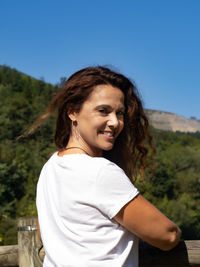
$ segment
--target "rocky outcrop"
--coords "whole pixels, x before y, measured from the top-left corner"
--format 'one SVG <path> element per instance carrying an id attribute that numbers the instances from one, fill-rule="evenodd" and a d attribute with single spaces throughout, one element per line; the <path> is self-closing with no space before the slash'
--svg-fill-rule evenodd
<path id="1" fill-rule="evenodd" d="M 194 119 L 196 118 L 191 118 L 189 119 L 182 116 L 177 115 L 172 113 L 162 111 L 150 110 L 146 110 L 146 113 L 149 119 L 150 123 L 154 128 L 163 130 L 167 130 L 175 132 L 175 131 L 186 132 L 193 132 L 200 131 L 200 120 Z"/>

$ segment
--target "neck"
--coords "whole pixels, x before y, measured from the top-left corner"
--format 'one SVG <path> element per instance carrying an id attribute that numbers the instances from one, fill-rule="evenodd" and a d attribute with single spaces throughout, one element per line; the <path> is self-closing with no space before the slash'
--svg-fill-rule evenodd
<path id="1" fill-rule="evenodd" d="M 89 153 L 86 153 L 88 152 L 80 147 L 74 146 L 70 146 L 72 147 L 66 147 L 65 150 L 70 150 L 75 149 L 73 150 L 77 149 L 82 151 L 86 154 L 89 155 Z"/>
<path id="2" fill-rule="evenodd" d="M 79 149 L 79 153 L 81 149 L 84 153 L 85 153 L 91 156 L 92 157 L 101 157 L 102 153 L 102 151 L 98 149 L 94 149 L 90 146 L 86 144 L 82 138 L 79 138 L 79 140 L 73 136 L 70 136 L 68 143 L 66 147 L 66 149 L 73 147 L 75 152 L 75 149 Z"/>

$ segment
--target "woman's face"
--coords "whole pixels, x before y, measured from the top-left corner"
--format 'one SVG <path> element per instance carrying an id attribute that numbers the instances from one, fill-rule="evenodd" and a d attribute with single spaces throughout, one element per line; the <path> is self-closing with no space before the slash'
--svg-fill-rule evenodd
<path id="1" fill-rule="evenodd" d="M 124 125 L 124 113 L 125 109 L 124 104 L 124 95 L 122 91 L 118 88 L 114 87 L 110 85 L 97 85 L 94 89 L 88 98 L 83 104 L 81 109 L 78 113 L 72 112 L 69 116 L 72 121 L 76 121 L 76 126 L 72 127 L 72 136 L 74 141 L 73 144 L 78 145 L 86 150 L 90 155 L 95 156 L 101 156 L 103 150 L 110 150 L 113 146 L 116 139 L 122 130 Z"/>

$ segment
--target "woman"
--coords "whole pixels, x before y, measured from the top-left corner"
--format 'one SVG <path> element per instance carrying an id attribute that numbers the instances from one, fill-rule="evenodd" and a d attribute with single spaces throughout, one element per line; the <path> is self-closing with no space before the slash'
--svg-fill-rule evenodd
<path id="1" fill-rule="evenodd" d="M 151 138 L 148 132 L 148 121 L 144 113 L 143 108 L 135 87 L 126 77 L 107 68 L 101 67 L 89 67 L 81 70 L 72 75 L 66 82 L 63 89 L 53 99 L 46 114 L 41 117 L 32 130 L 55 110 L 58 110 L 57 123 L 55 138 L 55 142 L 58 149 L 44 166 L 41 172 L 37 188 L 37 208 L 42 240 L 46 254 L 43 266 L 48 267 L 80 266 L 85 267 L 116 267 L 120 266 L 131 267 L 138 267 L 138 237 L 154 246 L 164 250 L 169 250 L 176 246 L 180 238 L 180 231 L 177 226 L 140 195 L 136 187 L 131 183 L 130 179 L 134 179 L 138 173 L 142 176 L 147 163 L 147 149 L 144 144 L 147 139 L 151 147 Z"/>

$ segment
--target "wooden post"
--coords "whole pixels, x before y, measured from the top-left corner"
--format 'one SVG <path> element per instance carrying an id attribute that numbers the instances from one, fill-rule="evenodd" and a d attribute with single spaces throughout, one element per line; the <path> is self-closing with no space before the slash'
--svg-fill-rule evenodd
<path id="1" fill-rule="evenodd" d="M 42 245 L 37 234 L 37 217 L 32 217 L 28 218 L 19 218 L 18 223 L 18 243 L 19 267 L 42 267 L 42 263 L 38 255 L 39 250 Z"/>
<path id="2" fill-rule="evenodd" d="M 8 246 L 0 246 L 0 266 L 3 267 L 11 266 L 16 267 L 18 266 L 18 245 L 12 245 Z"/>

